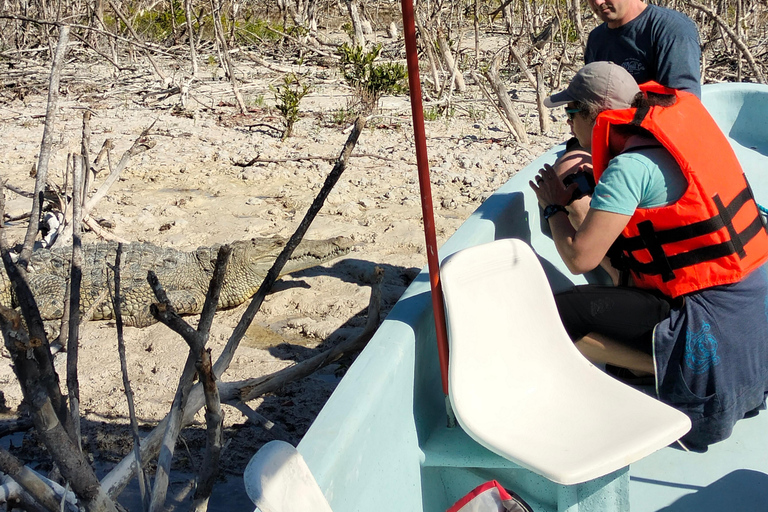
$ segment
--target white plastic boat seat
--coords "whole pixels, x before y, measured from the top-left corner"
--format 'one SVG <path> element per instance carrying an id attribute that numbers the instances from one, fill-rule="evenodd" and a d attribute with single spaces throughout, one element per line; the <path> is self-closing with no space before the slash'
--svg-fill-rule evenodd
<path id="1" fill-rule="evenodd" d="M 244 473 L 244 481 L 247 493 L 257 507 L 257 512 L 332 512 L 328 503 L 301 454 L 287 442 L 277 440 L 266 443 L 250 460 Z"/>
<path id="2" fill-rule="evenodd" d="M 690 421 L 686 415 L 612 378 L 584 358 L 570 340 L 561 322 L 545 273 L 533 250 L 523 240 L 505 239 L 461 250 L 445 259 L 440 272 L 444 295 L 449 338 L 449 389 L 450 401 L 459 424 L 471 438 L 490 450 L 557 483 L 569 485 L 588 481 L 615 471 L 676 441 L 690 429 Z"/>

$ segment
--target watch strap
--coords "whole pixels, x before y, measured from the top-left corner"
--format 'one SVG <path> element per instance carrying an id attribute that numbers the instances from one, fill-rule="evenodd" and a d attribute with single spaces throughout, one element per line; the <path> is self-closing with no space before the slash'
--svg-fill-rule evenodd
<path id="1" fill-rule="evenodd" d="M 568 211 L 564 206 L 557 204 L 550 204 L 544 208 L 543 213 L 543 219 L 547 220 L 554 215 L 560 212 L 562 212 L 568 215 Z"/>

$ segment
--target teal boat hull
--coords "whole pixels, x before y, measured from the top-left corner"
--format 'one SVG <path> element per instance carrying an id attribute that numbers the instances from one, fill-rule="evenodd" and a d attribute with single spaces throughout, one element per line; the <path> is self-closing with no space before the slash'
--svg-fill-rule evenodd
<path id="1" fill-rule="evenodd" d="M 478 484 L 494 479 L 523 496 L 537 512 L 614 511 L 768 511 L 768 411 L 738 423 L 730 439 L 712 446 L 706 453 L 689 453 L 667 447 L 628 467 L 591 482 L 574 486 L 560 486 L 521 468 L 478 445 L 458 428 L 447 429 L 444 397 L 440 385 L 438 362 L 427 269 L 412 283 L 340 383 L 298 447 L 335 512 L 421 511 L 442 512 Z M 560 260 L 551 239 L 542 233 L 538 207 L 527 183 L 544 163 L 552 163 L 563 147 L 558 145 L 520 171 L 481 205 L 440 250 L 440 260 L 457 250 L 501 238 L 515 237 L 528 241 L 540 256 L 554 291 L 582 283 L 605 281 L 603 275 L 572 276 Z M 703 101 L 735 148 L 760 204 L 768 205 L 768 86 L 749 84 L 717 84 L 703 87 Z M 512 402 L 498 407 L 516 407 Z"/>

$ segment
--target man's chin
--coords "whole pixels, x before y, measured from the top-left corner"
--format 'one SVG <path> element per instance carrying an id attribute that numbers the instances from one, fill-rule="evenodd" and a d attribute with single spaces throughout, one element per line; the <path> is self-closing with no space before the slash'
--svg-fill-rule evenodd
<path id="1" fill-rule="evenodd" d="M 606 12 L 598 12 L 597 15 L 603 22 L 609 22 L 614 21 L 616 20 L 616 16 L 614 12 L 610 11 Z"/>

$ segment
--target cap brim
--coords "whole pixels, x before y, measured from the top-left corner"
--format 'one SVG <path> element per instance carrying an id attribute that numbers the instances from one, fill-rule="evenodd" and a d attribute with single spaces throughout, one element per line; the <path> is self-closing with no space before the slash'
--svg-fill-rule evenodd
<path id="1" fill-rule="evenodd" d="M 569 95 L 567 90 L 564 90 L 549 97 L 545 99 L 543 103 L 545 107 L 552 108 L 558 107 L 568 103 L 574 101 Z"/>

